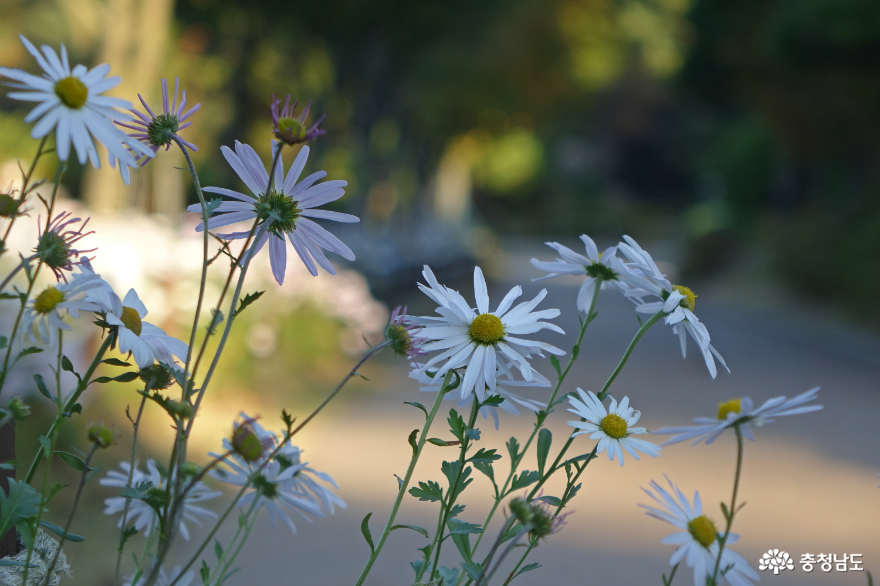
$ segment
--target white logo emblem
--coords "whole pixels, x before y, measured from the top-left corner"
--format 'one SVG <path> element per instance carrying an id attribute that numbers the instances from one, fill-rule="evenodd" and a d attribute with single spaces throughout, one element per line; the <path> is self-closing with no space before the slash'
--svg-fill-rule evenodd
<path id="1" fill-rule="evenodd" d="M 776 576 L 781 571 L 794 569 L 794 565 L 788 553 L 777 549 L 771 549 L 763 555 L 759 562 L 759 570 L 765 570 L 772 569 Z"/>

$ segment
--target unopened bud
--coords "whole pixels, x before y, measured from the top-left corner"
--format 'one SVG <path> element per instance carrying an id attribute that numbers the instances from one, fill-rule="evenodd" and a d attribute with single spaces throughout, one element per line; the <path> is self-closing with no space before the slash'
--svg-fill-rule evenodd
<path id="1" fill-rule="evenodd" d="M 103 423 L 99 421 L 98 423 L 90 426 L 87 431 L 87 435 L 89 440 L 101 448 L 107 448 L 114 444 L 117 438 L 115 431 L 103 425 Z"/>
<path id="2" fill-rule="evenodd" d="M 243 458 L 247 462 L 254 462 L 261 458 L 264 451 L 264 446 L 262 441 L 251 425 L 253 420 L 249 420 L 244 422 L 234 429 L 231 440 L 233 451 Z"/>
<path id="3" fill-rule="evenodd" d="M 6 409 L 10 414 L 14 420 L 19 421 L 23 420 L 30 416 L 31 410 L 29 406 L 22 400 L 20 396 L 14 396 L 7 402 Z"/>
<path id="4" fill-rule="evenodd" d="M 139 371 L 139 376 L 141 380 L 153 390 L 162 390 L 170 387 L 174 380 L 170 372 L 163 366 L 159 364 L 154 364 Z"/>

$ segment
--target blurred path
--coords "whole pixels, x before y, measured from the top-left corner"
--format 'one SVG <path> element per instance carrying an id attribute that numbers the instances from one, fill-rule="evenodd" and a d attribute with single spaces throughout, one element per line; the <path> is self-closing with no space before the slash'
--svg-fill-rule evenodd
<path id="1" fill-rule="evenodd" d="M 735 531 L 743 536 L 735 548 L 756 568 L 760 555 L 772 547 L 788 551 L 797 563 L 802 553 L 863 553 L 864 566 L 880 575 L 880 479 L 880 440 L 876 431 L 880 405 L 880 339 L 791 309 L 778 310 L 741 291 L 725 292 L 717 285 L 700 291 L 696 309 L 731 368 L 712 382 L 694 345 L 685 361 L 669 328 L 659 323 L 646 335 L 612 389 L 617 398 L 628 395 L 647 429 L 686 424 L 695 416 L 715 414 L 718 402 L 748 394 L 758 403 L 776 395 L 794 395 L 818 385 L 824 411 L 782 419 L 755 431 L 756 443 L 747 442 L 741 496 L 748 504 L 739 515 Z M 229 581 L 230 586 L 261 584 L 298 585 L 353 584 L 369 552 L 358 526 L 371 510 L 373 537 L 380 532 L 397 488 L 393 473 L 402 475 L 409 457 L 408 433 L 422 423 L 422 414 L 401 402 L 407 399 L 430 403 L 407 378 L 403 361 L 385 358 L 381 392 L 350 394 L 329 409 L 299 438 L 310 463 L 336 477 L 349 509 L 311 524 L 298 520 L 299 534 L 292 536 L 285 527 L 260 527 L 240 557 L 242 571 Z M 672 528 L 647 516 L 637 505 L 648 500 L 640 488 L 667 473 L 688 495 L 698 488 L 709 515 L 719 522 L 722 518 L 717 502 L 729 499 L 735 462 L 735 439 L 730 433 L 711 446 L 680 444 L 664 449 L 663 459 L 631 460 L 622 468 L 603 457 L 591 466 L 565 529 L 536 550 L 530 559 L 545 566 L 516 579 L 519 585 L 659 584 L 674 548 L 659 542 Z M 563 390 L 600 388 L 638 327 L 631 305 L 612 290 L 600 296 L 599 317 L 590 327 L 580 357 Z M 376 586 L 412 584 L 408 562 L 417 558 L 426 540 L 414 532 L 398 531 L 391 536 L 367 583 Z M 569 349 L 577 326 L 574 310 L 575 281 L 542 282 L 551 292 L 542 306 L 563 308 L 562 326 L 569 335 L 550 334 L 544 339 Z M 795 571 L 774 575 L 762 572 L 762 585 L 829 584 L 867 584 L 864 572 L 804 572 L 796 565 Z M 482 446 L 501 447 L 509 435 L 527 436 L 533 419 L 504 416 L 499 433 L 484 421 Z M 407 496 L 397 522 L 435 527 L 437 506 Z M 413 479 L 441 479 L 439 463 L 455 454 L 430 445 Z M 527 281 L 533 274 L 525 256 L 514 257 L 527 298 L 542 288 Z M 555 443 L 551 458 L 567 433 L 567 412 L 559 411 L 552 418 Z M 487 498 L 469 506 L 461 518 L 481 524 L 487 509 Z M 487 483 L 479 476 L 465 494 L 467 503 L 488 494 Z M 490 283 L 490 297 L 496 304 L 512 283 Z M 584 435 L 574 443 L 583 454 L 593 446 Z M 693 575 L 683 572 L 675 584 L 691 584 Z M 449 543 L 446 566 L 457 562 Z M 499 527 L 493 523 L 488 532 L 494 537 Z M 495 470 L 504 471 L 506 454 Z M 539 369 L 550 375 L 546 361 Z M 470 285 L 461 292 L 471 298 Z"/>

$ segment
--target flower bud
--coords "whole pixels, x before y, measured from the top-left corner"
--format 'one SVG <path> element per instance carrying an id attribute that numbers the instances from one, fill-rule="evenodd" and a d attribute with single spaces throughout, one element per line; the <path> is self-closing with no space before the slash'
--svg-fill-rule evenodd
<path id="1" fill-rule="evenodd" d="M 15 217 L 18 213 L 19 203 L 17 199 L 11 195 L 3 193 L 5 194 L 0 194 L 0 217 L 9 218 Z"/>
<path id="2" fill-rule="evenodd" d="M 167 400 L 165 403 L 167 411 L 172 415 L 182 418 L 189 418 L 193 416 L 194 412 L 194 407 L 186 403 L 173 400 Z"/>
<path id="3" fill-rule="evenodd" d="M 512 500 L 509 506 L 512 513 L 521 524 L 529 530 L 530 535 L 536 538 L 542 538 L 559 531 L 567 515 L 557 516 L 550 512 L 550 506 L 537 498 L 531 501 L 518 497 Z"/>
<path id="4" fill-rule="evenodd" d="M 140 370 L 138 374 L 141 380 L 152 390 L 162 390 L 170 387 L 174 380 L 169 370 L 160 364 L 155 364 Z"/>
<path id="5" fill-rule="evenodd" d="M 15 421 L 21 421 L 30 416 L 31 410 L 29 406 L 22 400 L 20 396 L 14 396 L 7 402 L 6 409 Z"/>
<path id="6" fill-rule="evenodd" d="M 114 444 L 117 438 L 117 433 L 112 429 L 103 425 L 103 422 L 99 421 L 97 423 L 89 426 L 87 432 L 88 439 L 99 447 L 102 448 L 107 448 Z"/>
<path id="7" fill-rule="evenodd" d="M 426 354 L 422 347 L 427 340 L 426 338 L 417 338 L 413 336 L 420 331 L 420 328 L 412 324 L 406 315 L 406 307 L 397 306 L 392 313 L 390 320 L 385 332 L 386 340 L 390 341 L 390 346 L 398 356 L 413 357 Z"/>
<path id="8" fill-rule="evenodd" d="M 234 428 L 230 442 L 234 452 L 240 456 L 247 462 L 255 462 L 261 458 L 265 449 L 264 443 L 252 427 L 253 419 L 249 419 Z"/>

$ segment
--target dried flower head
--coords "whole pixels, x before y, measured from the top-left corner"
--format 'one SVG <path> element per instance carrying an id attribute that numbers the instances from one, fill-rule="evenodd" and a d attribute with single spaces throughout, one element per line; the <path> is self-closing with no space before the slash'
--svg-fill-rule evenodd
<path id="1" fill-rule="evenodd" d="M 427 340 L 427 338 L 412 337 L 422 329 L 413 324 L 406 314 L 407 308 L 398 306 L 393 311 L 388 325 L 385 332 L 386 339 L 390 342 L 390 346 L 397 355 L 412 358 L 426 354 L 422 347 Z"/>
<path id="2" fill-rule="evenodd" d="M 527 493 L 522 497 L 517 497 L 512 500 L 509 505 L 511 512 L 529 533 L 533 538 L 542 538 L 560 531 L 569 513 L 557 516 L 550 511 L 550 505 L 541 499 L 540 493 L 536 499 L 528 500 Z"/>
<path id="3" fill-rule="evenodd" d="M 167 368 L 160 364 L 154 364 L 140 370 L 138 374 L 139 378 L 152 390 L 163 390 L 171 386 L 174 380 L 171 374 Z"/>
<path id="4" fill-rule="evenodd" d="M 80 217 L 74 218 L 70 212 L 61 212 L 49 223 L 48 228 L 39 235 L 38 244 L 34 250 L 42 262 L 52 269 L 57 279 L 67 281 L 61 270 L 72 271 L 74 266 L 74 261 L 82 254 L 94 252 L 95 248 L 82 250 L 73 248 L 73 245 L 94 231 L 84 232 L 90 218 L 77 227 L 73 225 L 82 221 Z"/>
<path id="5" fill-rule="evenodd" d="M 273 124 L 273 133 L 275 137 L 289 145 L 304 143 L 326 133 L 326 131 L 318 127 L 324 119 L 325 115 L 321 116 L 310 128 L 306 128 L 305 122 L 309 114 L 311 102 L 308 102 L 298 117 L 294 117 L 294 112 L 298 102 L 294 101 L 291 106 L 291 97 L 288 93 L 280 113 L 278 107 L 281 102 L 274 95 L 271 107 Z"/>

